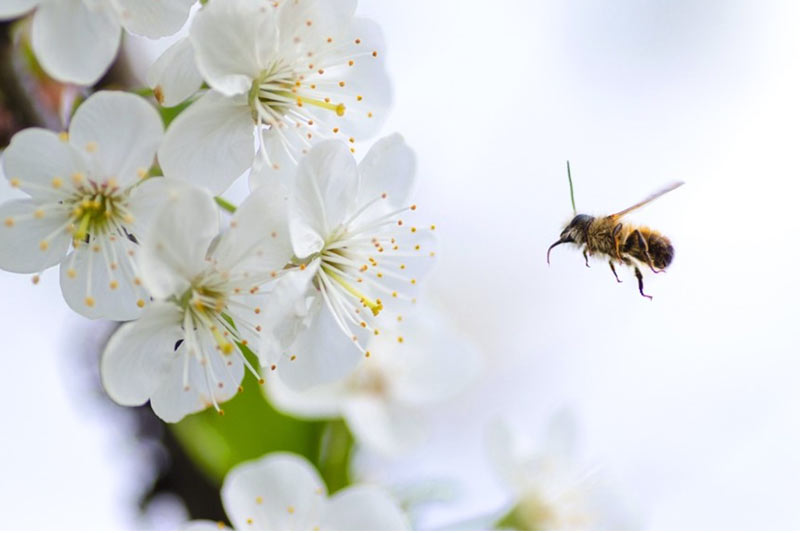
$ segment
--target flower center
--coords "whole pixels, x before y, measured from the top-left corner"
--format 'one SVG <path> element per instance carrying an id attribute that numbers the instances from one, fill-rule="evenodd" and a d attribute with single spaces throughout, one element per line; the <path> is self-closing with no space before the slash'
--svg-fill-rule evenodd
<path id="1" fill-rule="evenodd" d="M 198 284 L 190 287 L 177 302 L 195 325 L 201 324 L 207 328 L 217 343 L 217 347 L 223 354 L 228 355 L 234 351 L 234 343 L 228 339 L 230 331 L 221 320 L 230 320 L 223 314 L 227 306 L 227 295 L 222 291 Z M 224 331 L 219 330 L 221 325 Z"/>
<path id="2" fill-rule="evenodd" d="M 73 242 L 76 246 L 83 241 L 88 242 L 88 238 L 92 235 L 106 234 L 115 227 L 133 223 L 133 216 L 124 208 L 122 195 L 119 188 L 113 178 L 100 184 L 83 178 L 82 175 L 76 174 L 73 178 L 76 183 L 75 191 L 71 198 L 65 203 L 72 206 L 70 217 L 71 221 L 69 228 L 73 236 Z"/>
<path id="3" fill-rule="evenodd" d="M 278 61 L 269 68 L 262 71 L 260 76 L 253 81 L 248 97 L 249 104 L 253 112 L 254 120 L 258 123 L 265 123 L 272 126 L 283 124 L 286 115 L 295 114 L 304 121 L 309 120 L 298 108 L 308 105 L 331 111 L 340 117 L 345 114 L 346 108 L 343 103 L 333 103 L 329 97 L 317 98 L 303 87 L 302 76 L 297 76 L 291 68 L 282 62 Z M 314 85 L 308 86 L 313 89 Z"/>

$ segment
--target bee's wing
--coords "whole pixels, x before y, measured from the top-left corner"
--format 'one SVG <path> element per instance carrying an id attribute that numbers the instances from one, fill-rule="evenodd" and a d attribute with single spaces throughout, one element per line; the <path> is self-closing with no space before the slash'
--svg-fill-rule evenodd
<path id="1" fill-rule="evenodd" d="M 678 181 L 670 184 L 658 191 L 652 194 L 643 200 L 621 211 L 610 216 L 613 218 L 619 218 L 653 201 L 663 195 L 683 185 L 683 181 Z"/>

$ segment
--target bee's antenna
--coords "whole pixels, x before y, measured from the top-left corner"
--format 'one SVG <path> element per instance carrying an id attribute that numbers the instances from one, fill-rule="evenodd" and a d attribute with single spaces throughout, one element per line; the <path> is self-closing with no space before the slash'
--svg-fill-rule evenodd
<path id="1" fill-rule="evenodd" d="M 574 215 L 577 215 L 577 212 L 574 197 L 574 191 L 573 184 L 571 176 L 570 164 L 567 159 L 567 165 L 568 181 L 569 181 L 571 201 Z"/>

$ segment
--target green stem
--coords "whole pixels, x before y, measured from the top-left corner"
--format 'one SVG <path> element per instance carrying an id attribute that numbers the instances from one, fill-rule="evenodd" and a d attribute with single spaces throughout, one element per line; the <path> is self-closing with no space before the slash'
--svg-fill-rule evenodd
<path id="1" fill-rule="evenodd" d="M 216 203 L 223 209 L 231 214 L 235 213 L 236 209 L 237 209 L 235 205 L 221 197 L 217 196 L 215 199 Z"/>
<path id="2" fill-rule="evenodd" d="M 349 467 L 354 444 L 353 436 L 342 419 L 327 421 L 320 442 L 318 465 L 321 474 L 331 494 L 350 484 Z"/>

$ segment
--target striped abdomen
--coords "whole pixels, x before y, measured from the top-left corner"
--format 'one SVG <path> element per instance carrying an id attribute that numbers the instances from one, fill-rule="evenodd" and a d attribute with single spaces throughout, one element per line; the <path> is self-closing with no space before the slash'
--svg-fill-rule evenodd
<path id="1" fill-rule="evenodd" d="M 674 254 L 674 249 L 670 241 L 667 237 L 647 228 L 638 228 L 638 230 L 647 244 L 647 249 L 654 266 L 658 269 L 664 269 L 671 264 Z M 636 231 L 632 231 L 627 237 L 623 246 L 623 252 L 630 255 L 643 263 L 647 263 L 647 258 Z"/>

